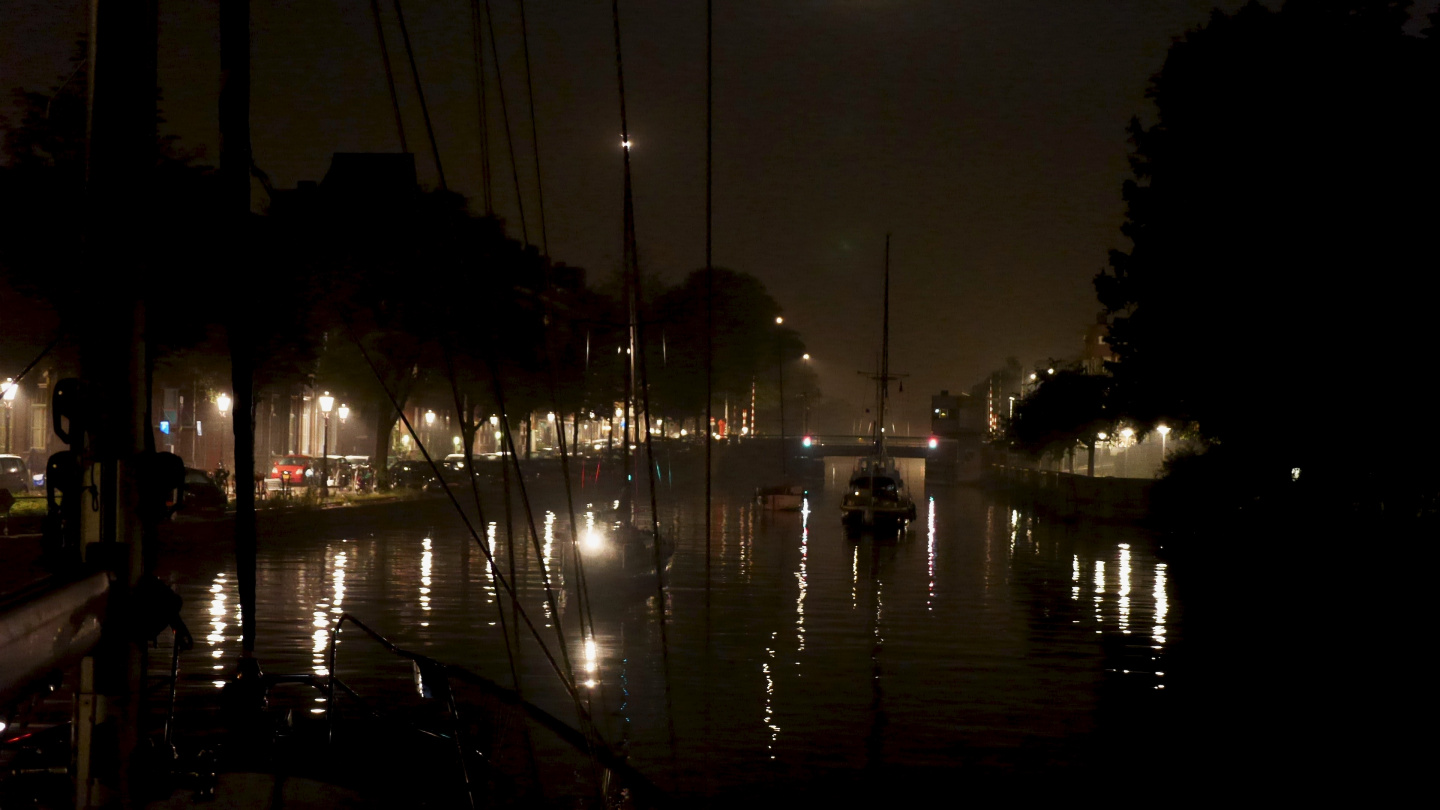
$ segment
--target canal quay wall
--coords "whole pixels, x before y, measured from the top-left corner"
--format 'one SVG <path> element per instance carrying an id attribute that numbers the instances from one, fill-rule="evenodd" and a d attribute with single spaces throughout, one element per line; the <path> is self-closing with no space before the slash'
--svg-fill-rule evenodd
<path id="1" fill-rule="evenodd" d="M 987 483 L 1027 503 L 1039 511 L 1066 520 L 1085 519 L 1120 522 L 1142 522 L 1150 518 L 1154 479 L 1106 477 L 1094 477 L 1064 472 L 1039 470 L 999 464 L 988 467 Z"/>

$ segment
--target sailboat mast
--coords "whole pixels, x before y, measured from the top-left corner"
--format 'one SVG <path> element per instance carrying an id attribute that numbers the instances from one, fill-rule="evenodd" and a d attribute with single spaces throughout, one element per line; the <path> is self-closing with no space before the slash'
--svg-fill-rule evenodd
<path id="1" fill-rule="evenodd" d="M 890 234 L 887 233 L 885 244 L 884 279 L 881 365 L 879 378 L 880 392 L 878 407 L 877 446 L 879 456 L 883 461 L 886 457 L 884 432 L 886 403 L 888 396 L 889 366 L 889 302 L 890 280 Z"/>

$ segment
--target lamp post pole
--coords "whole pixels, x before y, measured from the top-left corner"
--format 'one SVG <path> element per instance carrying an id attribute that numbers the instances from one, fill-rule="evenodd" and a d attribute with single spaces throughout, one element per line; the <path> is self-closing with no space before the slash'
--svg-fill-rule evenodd
<path id="1" fill-rule="evenodd" d="M 783 342 L 783 332 L 777 329 L 776 335 L 779 405 L 779 422 L 781 465 L 782 476 L 787 474 L 787 458 L 785 420 L 784 369 Z M 778 327 L 784 323 L 783 317 L 777 315 L 775 322 Z"/>
<path id="2" fill-rule="evenodd" d="M 339 440 L 339 434 L 341 429 L 348 419 L 349 411 L 348 405 L 342 403 L 337 410 L 340 421 L 340 426 L 337 426 L 336 433 L 336 437 L 337 449 L 340 455 L 344 455 L 343 448 Z"/>
<path id="3" fill-rule="evenodd" d="M 12 420 L 13 402 L 18 393 L 18 384 L 11 378 L 7 378 L 4 384 L 0 388 L 4 390 L 0 396 L 3 400 L 5 409 L 5 453 L 12 453 Z"/>
<path id="4" fill-rule="evenodd" d="M 226 443 L 225 432 L 225 420 L 231 404 L 231 399 L 228 395 L 221 393 L 216 401 L 217 409 L 219 413 L 221 426 L 220 449 L 220 465 L 224 468 Z M 226 488 L 228 497 L 228 478 Z"/>
<path id="5" fill-rule="evenodd" d="M 327 390 L 319 399 L 320 406 L 323 416 L 323 426 L 324 434 L 322 444 L 322 474 L 321 479 L 322 499 L 327 498 L 329 493 L 328 468 L 329 416 L 334 404 L 334 399 Z"/>

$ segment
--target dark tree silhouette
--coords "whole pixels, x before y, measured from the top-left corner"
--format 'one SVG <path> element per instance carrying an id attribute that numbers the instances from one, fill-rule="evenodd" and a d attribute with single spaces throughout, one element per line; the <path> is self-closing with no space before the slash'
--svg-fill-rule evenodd
<path id="1" fill-rule="evenodd" d="M 1114 420 L 1106 404 L 1112 379 L 1102 375 L 1092 375 L 1076 369 L 1062 369 L 1040 381 L 1034 392 L 1018 403 L 1009 427 L 1009 436 L 1015 449 L 1035 457 L 1046 456 L 1059 457 L 1083 445 L 1090 454 L 1086 465 L 1093 474 L 1093 451 L 1099 432 L 1114 432 Z"/>
<path id="2" fill-rule="evenodd" d="M 716 267 L 714 287 L 714 394 L 718 402 L 728 396 L 734 402 L 748 404 L 752 380 L 772 403 L 778 386 L 777 362 L 787 363 L 787 397 L 815 388 L 812 376 L 793 365 L 805 352 L 804 342 L 792 328 L 774 323 L 782 309 L 758 278 L 746 273 Z M 702 424 L 705 407 L 705 272 L 701 270 L 690 273 L 681 283 L 658 294 L 653 309 L 663 328 L 651 330 L 651 335 L 664 334 L 666 360 L 662 368 L 652 375 L 656 408 L 676 418 L 697 418 L 696 424 Z"/>
<path id="3" fill-rule="evenodd" d="M 1432 354 L 1428 310 L 1434 297 L 1437 206 L 1437 42 L 1404 33 L 1408 2 L 1290 2 L 1276 12 L 1252 2 L 1231 16 L 1216 12 L 1205 26 L 1176 41 L 1149 91 L 1158 112 L 1153 125 L 1131 124 L 1133 177 L 1123 188 L 1129 211 L 1123 230 L 1132 247 L 1112 252 L 1109 268 L 1095 279 L 1099 298 L 1113 315 L 1115 406 L 1142 425 L 1163 418 L 1197 425 L 1201 437 L 1286 479 L 1294 466 L 1347 478 L 1414 459 L 1397 430 L 1423 413 L 1416 380 L 1427 374 Z"/>

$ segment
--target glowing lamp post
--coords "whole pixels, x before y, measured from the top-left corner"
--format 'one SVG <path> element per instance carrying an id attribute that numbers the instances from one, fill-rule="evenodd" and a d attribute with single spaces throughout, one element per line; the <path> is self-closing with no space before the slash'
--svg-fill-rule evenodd
<path id="1" fill-rule="evenodd" d="M 340 444 L 339 437 L 339 432 L 347 420 L 350 412 L 348 405 L 342 403 L 338 408 L 336 412 L 342 424 L 336 428 L 336 437 L 337 449 L 344 447 Z"/>
<path id="2" fill-rule="evenodd" d="M 779 417 L 781 460 L 781 471 L 782 475 L 788 474 L 787 465 L 788 452 L 785 446 L 786 441 L 785 420 L 784 369 L 783 331 L 777 330 L 776 337 L 777 361 L 777 373 L 779 404 Z M 777 315 L 775 322 L 777 326 L 783 325 L 784 321 L 783 317 Z"/>
<path id="3" fill-rule="evenodd" d="M 12 425 L 11 420 L 12 416 L 13 402 L 18 394 L 18 384 L 11 378 L 7 378 L 0 388 L 3 392 L 0 396 L 4 403 L 5 411 L 5 452 L 10 454 L 12 442 Z"/>
<path id="4" fill-rule="evenodd" d="M 226 444 L 225 432 L 225 420 L 232 404 L 232 400 L 227 394 L 221 393 L 216 400 L 216 407 L 221 419 L 221 440 L 220 463 L 223 468 L 224 460 Z"/>
<path id="5" fill-rule="evenodd" d="M 318 399 L 323 416 L 324 434 L 322 445 L 322 474 L 321 479 L 322 497 L 328 497 L 328 489 L 329 483 L 328 472 L 329 417 L 334 405 L 334 397 L 327 391 Z"/>
<path id="6" fill-rule="evenodd" d="M 1164 461 L 1166 450 L 1166 440 L 1171 429 L 1164 424 L 1157 426 L 1156 430 L 1160 433 L 1162 440 L 1162 452 L 1161 461 Z"/>

